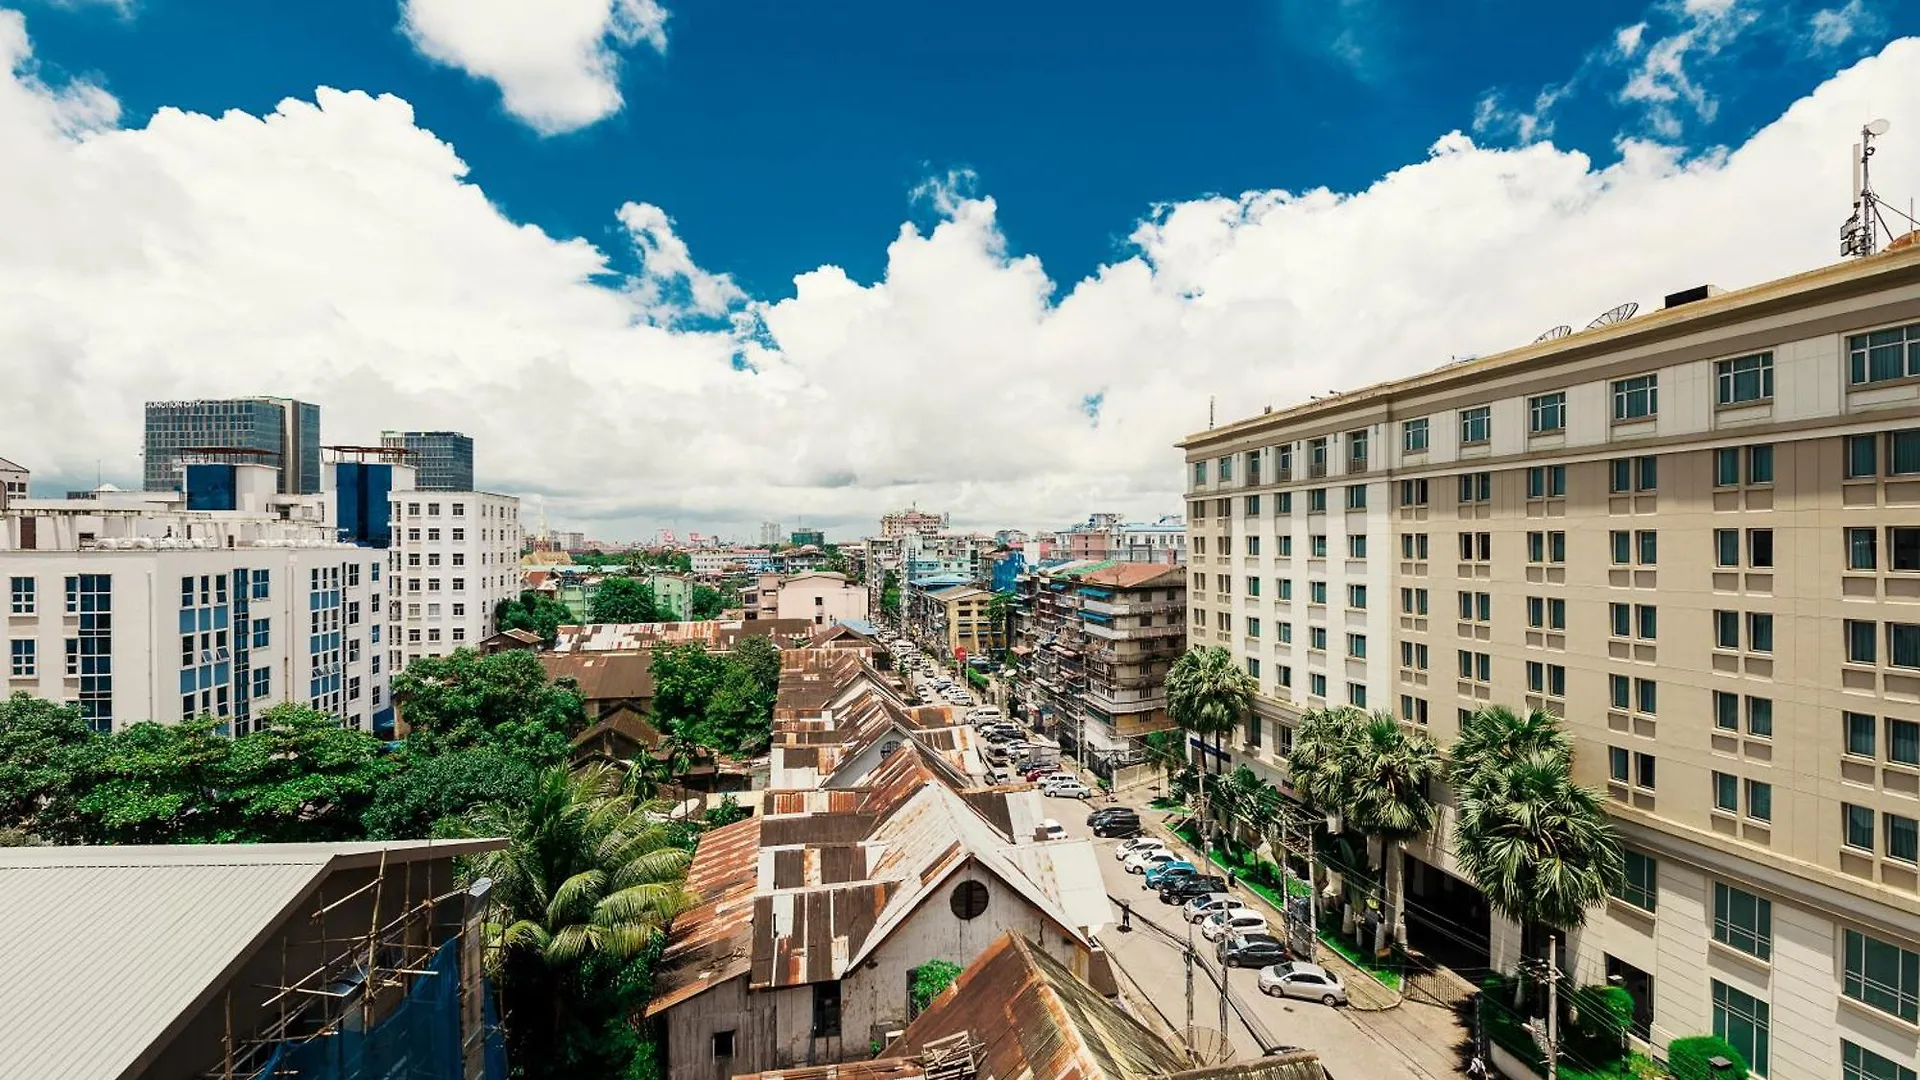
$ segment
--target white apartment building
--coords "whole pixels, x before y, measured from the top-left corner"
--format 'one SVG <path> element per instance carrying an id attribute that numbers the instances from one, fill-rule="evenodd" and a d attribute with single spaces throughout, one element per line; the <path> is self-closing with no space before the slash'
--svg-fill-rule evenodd
<path id="1" fill-rule="evenodd" d="M 109 730 L 148 720 L 168 723 L 209 715 L 243 735 L 264 709 L 288 701 L 313 705 L 359 728 L 375 729 L 390 708 L 381 640 L 382 552 L 338 542 L 322 496 L 275 496 L 275 471 L 265 466 L 233 466 L 233 510 L 186 510 L 191 493 L 126 493 L 74 500 L 16 499 L 0 515 L 0 652 L 4 652 L 4 689 L 78 705 L 95 729 Z"/>
<path id="2" fill-rule="evenodd" d="M 1664 309 L 1199 433 L 1189 438 L 1190 642 L 1229 648 L 1260 681 L 1257 716 L 1229 749 L 1228 769 L 1243 763 L 1284 784 L 1291 729 L 1308 708 L 1348 704 L 1386 710 L 1450 743 L 1463 715 L 1489 703 L 1562 715 L 1576 743 L 1576 778 L 1604 791 L 1627 848 L 1627 885 L 1567 941 L 1566 961 L 1581 984 L 1615 981 L 1635 997 L 1637 1033 L 1656 1048 L 1687 1034 L 1722 1033 L 1767 1077 L 1850 1079 L 1910 1076 L 1920 1053 L 1920 249 L 1908 248 L 1721 295 L 1703 287 L 1668 296 Z M 1518 936 L 1453 875 L 1447 808 L 1435 835 L 1409 852 L 1409 892 L 1457 937 L 1491 939 L 1494 966 L 1511 967 Z"/>
<path id="3" fill-rule="evenodd" d="M 520 590 L 520 561 L 523 539 L 517 497 L 481 492 L 437 491 L 397 491 L 391 507 L 392 545 L 386 556 L 393 583 L 388 608 L 390 664 L 397 670 L 423 656 L 445 656 L 462 647 L 474 646 L 491 632 L 494 607 L 501 601 L 517 596 Z"/>

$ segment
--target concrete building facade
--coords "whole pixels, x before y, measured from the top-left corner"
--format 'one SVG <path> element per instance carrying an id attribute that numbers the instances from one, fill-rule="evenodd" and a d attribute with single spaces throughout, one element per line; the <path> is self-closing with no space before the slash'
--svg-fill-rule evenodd
<path id="1" fill-rule="evenodd" d="M 1688 289 L 1656 312 L 1197 434 L 1185 441 L 1192 563 L 1188 640 L 1231 650 L 1260 683 L 1256 718 L 1236 737 L 1228 767 L 1244 763 L 1284 785 L 1290 730 L 1306 709 L 1345 704 L 1390 711 L 1449 743 L 1463 715 L 1488 704 L 1546 708 L 1563 717 L 1576 743 L 1576 778 L 1603 791 L 1627 847 L 1627 887 L 1569 940 L 1566 961 L 1581 984 L 1616 980 L 1635 996 L 1637 1033 L 1655 1045 L 1699 1032 L 1725 1032 L 1761 1074 L 1786 1077 L 1891 1076 L 1920 1057 L 1920 386 L 1920 251 L 1898 251 L 1730 293 Z M 1412 851 L 1415 888 L 1452 871 L 1444 828 Z M 1494 921 L 1493 963 L 1511 966 L 1516 934 Z"/>
<path id="2" fill-rule="evenodd" d="M 502 600 L 517 596 L 521 585 L 519 562 L 523 540 L 516 497 L 473 491 L 410 491 L 397 494 L 391 506 L 392 542 L 387 565 L 393 581 L 387 614 L 390 631 L 389 660 L 396 670 L 422 656 L 445 656 L 462 647 L 473 647 L 492 632 L 493 609 Z"/>
<path id="3" fill-rule="evenodd" d="M 268 465 L 278 470 L 278 491 L 284 494 L 318 494 L 322 489 L 319 405 L 284 398 L 254 397 L 146 403 L 145 411 L 144 466 L 143 489 L 150 491 L 182 491 L 182 462 L 202 459 L 210 452 L 218 452 L 221 459 L 239 463 Z"/>
<path id="4" fill-rule="evenodd" d="M 827 571 L 815 571 L 784 577 L 777 574 L 761 574 L 751 590 L 752 602 L 745 606 L 748 619 L 772 618 L 809 621 L 818 626 L 832 625 L 850 620 L 867 620 L 869 610 L 869 594 L 865 587 L 849 581 L 845 575 Z"/>

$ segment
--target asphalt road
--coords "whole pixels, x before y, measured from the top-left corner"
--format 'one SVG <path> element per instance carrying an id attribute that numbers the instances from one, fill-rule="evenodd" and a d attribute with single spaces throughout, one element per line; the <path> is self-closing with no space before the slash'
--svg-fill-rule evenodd
<path id="1" fill-rule="evenodd" d="M 1348 1009 L 1299 1000 L 1271 998 L 1259 993 L 1255 969 L 1228 969 L 1224 974 L 1228 988 L 1229 1018 L 1227 1033 L 1237 1060 L 1247 1060 L 1274 1046 L 1297 1046 L 1317 1051 L 1336 1080 L 1428 1080 L 1433 1074 L 1417 1067 L 1384 1037 Z M 1151 1003 L 1177 1032 L 1186 1026 L 1185 923 L 1177 907 L 1162 904 L 1155 893 L 1145 889 L 1141 876 L 1127 874 L 1112 852 L 1121 840 L 1094 838 L 1108 896 L 1131 901 L 1133 932 L 1118 932 L 1122 912 L 1116 904 L 1112 923 L 1098 937 L 1131 986 L 1129 991 Z M 1213 958 L 1213 946 L 1196 931 L 1192 936 L 1200 958 L 1194 974 L 1193 1023 L 1200 1028 L 1219 1029 L 1220 996 L 1215 985 L 1223 972 Z M 1084 822 L 1093 807 L 1079 799 L 1047 799 L 1047 811 L 1075 837 L 1091 836 Z"/>

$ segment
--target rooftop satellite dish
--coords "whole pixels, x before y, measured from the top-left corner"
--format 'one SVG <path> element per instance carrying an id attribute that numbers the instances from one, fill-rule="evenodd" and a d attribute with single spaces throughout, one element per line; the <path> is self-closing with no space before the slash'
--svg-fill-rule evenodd
<path id="1" fill-rule="evenodd" d="M 1537 343 L 1568 337 L 1572 332 L 1570 325 L 1563 324 L 1554 327 L 1540 334 L 1533 342 Z"/>
<path id="2" fill-rule="evenodd" d="M 1585 328 L 1590 330 L 1623 322 L 1632 317 L 1637 312 L 1638 306 L 1637 302 L 1629 301 L 1605 312 L 1593 319 Z"/>
<path id="3" fill-rule="evenodd" d="M 1871 121 L 1865 125 L 1865 131 L 1874 136 L 1880 136 L 1886 134 L 1890 129 L 1890 122 L 1886 119 L 1882 118 Z"/>

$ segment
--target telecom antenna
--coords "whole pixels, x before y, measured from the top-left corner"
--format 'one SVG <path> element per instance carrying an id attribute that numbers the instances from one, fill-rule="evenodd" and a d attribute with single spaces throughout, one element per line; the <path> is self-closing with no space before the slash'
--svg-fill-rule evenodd
<path id="1" fill-rule="evenodd" d="M 1635 315 L 1638 308 L 1637 302 L 1629 301 L 1606 311 L 1593 319 L 1584 329 L 1590 330 L 1607 326 L 1626 321 Z"/>
<path id="2" fill-rule="evenodd" d="M 1871 188 L 1870 159 L 1878 151 L 1872 144 L 1873 139 L 1890 131 L 1890 121 L 1876 118 L 1862 126 L 1859 142 L 1854 145 L 1852 214 L 1841 229 L 1841 254 L 1847 257 L 1868 257 L 1880 249 L 1881 232 L 1891 241 L 1895 235 L 1883 213 L 1888 210 L 1905 220 L 1910 229 L 1920 225 L 1914 217 L 1882 202 Z"/>
<path id="3" fill-rule="evenodd" d="M 1566 337 L 1572 333 L 1571 325 L 1563 324 L 1554 327 L 1540 334 L 1533 343 L 1539 343 Z"/>

